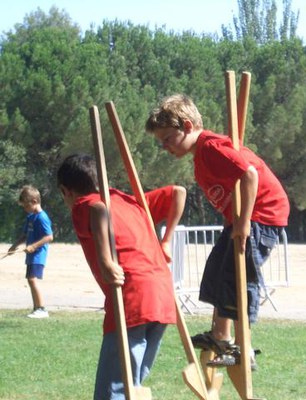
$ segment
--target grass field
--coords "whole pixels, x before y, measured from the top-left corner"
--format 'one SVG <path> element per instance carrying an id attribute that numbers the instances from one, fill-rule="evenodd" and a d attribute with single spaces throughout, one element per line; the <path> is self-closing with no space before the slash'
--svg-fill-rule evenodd
<path id="1" fill-rule="evenodd" d="M 85 312 L 51 312 L 51 318 L 43 320 L 33 320 L 25 318 L 26 310 L 10 311 L 0 310 L 0 400 L 88 400 L 92 399 L 97 359 L 100 350 L 102 313 L 97 311 Z M 254 396 L 271 400 L 306 400 L 306 376 L 305 323 L 289 321 L 262 321 L 253 327 L 253 346 L 262 349 L 262 354 L 258 358 L 258 370 L 253 375 Z M 187 363 L 176 328 L 169 327 L 165 336 L 158 359 L 146 384 L 152 388 L 154 400 L 190 400 L 196 398 L 182 382 L 181 371 Z M 208 329 L 210 324 L 210 317 L 188 317 L 186 320 L 191 334 Z M 239 399 L 224 370 L 225 377 L 219 400 L 232 400 Z"/>

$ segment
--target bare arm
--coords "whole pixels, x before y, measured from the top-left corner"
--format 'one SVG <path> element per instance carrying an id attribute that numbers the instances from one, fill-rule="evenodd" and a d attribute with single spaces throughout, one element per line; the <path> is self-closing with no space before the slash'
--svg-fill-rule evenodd
<path id="1" fill-rule="evenodd" d="M 101 275 L 105 283 L 112 284 L 120 286 L 124 284 L 124 273 L 122 267 L 113 261 L 112 256 L 109 239 L 108 224 L 108 218 L 107 211 L 105 205 L 101 202 L 94 204 L 90 209 L 90 224 L 94 240 L 98 264 L 100 269 Z"/>
<path id="2" fill-rule="evenodd" d="M 53 241 L 53 235 L 51 234 L 52 235 L 47 235 L 43 237 L 43 238 L 38 241 L 31 244 L 26 247 L 25 250 L 28 253 L 32 253 L 34 252 L 40 247 L 47 243 L 49 243 Z"/>
<path id="3" fill-rule="evenodd" d="M 247 238 L 250 234 L 251 218 L 256 198 L 258 187 L 258 174 L 256 169 L 251 165 L 241 178 L 240 184 L 241 200 L 241 209 L 240 216 L 236 222 L 234 220 L 232 237 L 240 237 L 241 246 L 241 250 L 245 251 L 246 242 Z"/>
<path id="4" fill-rule="evenodd" d="M 168 215 L 166 219 L 166 228 L 165 233 L 161 242 L 161 246 L 165 255 L 167 262 L 171 262 L 171 255 L 170 246 L 174 231 L 183 213 L 185 205 L 186 197 L 186 189 L 181 186 L 174 186 L 172 200 Z"/>

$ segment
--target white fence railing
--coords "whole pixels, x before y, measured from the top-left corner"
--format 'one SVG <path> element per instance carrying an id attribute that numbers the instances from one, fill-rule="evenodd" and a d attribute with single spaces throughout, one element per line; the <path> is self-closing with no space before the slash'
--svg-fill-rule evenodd
<path id="1" fill-rule="evenodd" d="M 192 307 L 197 307 L 199 289 L 206 261 L 215 242 L 223 229 L 222 225 L 212 226 L 193 226 L 191 227 L 180 225 L 176 227 L 174 237 L 172 243 L 172 262 L 170 267 L 172 272 L 175 289 L 183 308 L 190 313 L 192 313 Z M 276 286 L 289 286 L 289 280 L 288 246 L 286 231 L 284 229 L 276 247 L 272 251 L 268 260 L 262 268 L 264 278 L 266 286 L 263 296 L 262 304 L 267 300 L 271 301 L 272 306 L 277 310 L 271 298 Z M 165 227 L 163 227 L 161 233 L 163 235 Z"/>

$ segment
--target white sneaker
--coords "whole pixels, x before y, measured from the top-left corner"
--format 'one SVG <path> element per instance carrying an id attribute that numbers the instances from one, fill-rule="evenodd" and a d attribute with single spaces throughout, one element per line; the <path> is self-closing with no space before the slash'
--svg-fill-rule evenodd
<path id="1" fill-rule="evenodd" d="M 27 317 L 32 318 L 38 319 L 43 318 L 48 318 L 49 316 L 48 311 L 42 308 L 38 308 L 28 315 L 27 316 Z"/>

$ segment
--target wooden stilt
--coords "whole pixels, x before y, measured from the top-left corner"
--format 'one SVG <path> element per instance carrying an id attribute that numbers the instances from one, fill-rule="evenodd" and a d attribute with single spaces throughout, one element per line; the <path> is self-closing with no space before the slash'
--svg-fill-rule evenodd
<path id="1" fill-rule="evenodd" d="M 240 341 L 240 347 L 241 357 L 240 364 L 233 367 L 227 367 L 228 374 L 241 398 L 241 399 L 250 400 L 256 399 L 253 396 L 252 378 L 250 360 L 250 333 L 247 309 L 247 291 L 245 255 L 241 250 L 240 245 L 240 240 L 237 236 L 234 241 L 236 272 L 237 302 L 238 320 L 237 324 Z M 237 106 L 236 95 L 236 90 L 235 73 L 232 71 L 227 71 L 225 77 L 228 113 L 228 126 L 229 134 L 233 142 L 233 147 L 239 151 L 239 136 L 243 138 L 246 115 L 247 99 L 242 100 L 239 106 L 240 120 L 240 135 L 239 135 Z M 234 222 L 239 217 L 241 204 L 240 191 L 240 181 L 237 181 L 233 195 L 233 210 Z M 249 82 L 250 76 L 245 75 L 245 82 Z"/>
<path id="2" fill-rule="evenodd" d="M 249 94 L 250 90 L 251 74 L 248 72 L 243 72 L 241 78 L 239 94 L 237 106 L 238 124 L 239 140 L 243 141 L 244 136 L 247 113 Z M 212 351 L 202 351 L 200 357 L 201 362 L 205 377 L 206 383 L 208 389 L 220 392 L 222 386 L 223 380 L 223 375 L 218 368 L 214 367 L 214 368 L 207 366 L 207 362 L 213 359 L 217 355 Z M 228 369 L 228 374 L 233 375 L 233 380 L 239 382 L 237 381 L 241 378 L 235 377 L 236 375 L 232 367 Z M 240 388 L 237 392 L 241 392 Z M 239 377 L 240 375 L 239 371 L 238 373 Z M 239 141 L 238 144 L 239 147 Z"/>
<path id="3" fill-rule="evenodd" d="M 200 368 L 198 360 L 193 346 L 191 342 L 190 336 L 177 299 L 176 298 L 177 322 L 177 326 L 188 361 L 188 366 L 184 369 L 183 374 L 184 381 L 198 398 L 204 400 L 219 400 L 215 397 L 211 397 L 207 390 Z M 142 188 L 130 151 L 115 108 L 113 102 L 107 102 L 105 105 L 118 145 L 129 179 L 132 190 L 139 204 L 143 207 L 147 214 L 155 233 L 155 228 Z"/>
<path id="4" fill-rule="evenodd" d="M 240 86 L 238 99 L 237 104 L 238 127 L 238 131 L 239 139 L 243 144 L 246 123 L 249 98 L 251 79 L 251 73 L 246 71 L 243 71 L 241 77 Z"/>
<path id="5" fill-rule="evenodd" d="M 214 368 L 210 367 L 207 366 L 207 362 L 211 361 L 216 355 L 216 353 L 212 351 L 201 351 L 200 358 L 201 365 L 204 372 L 206 385 L 209 391 L 213 391 L 218 393 L 218 397 L 222 386 L 224 377 L 223 375 L 218 368 Z"/>
<path id="6" fill-rule="evenodd" d="M 150 389 L 141 387 L 134 388 L 132 374 L 127 332 L 122 293 L 121 287 L 113 286 L 113 291 L 114 307 L 117 331 L 118 336 L 121 361 L 122 373 L 125 391 L 126 400 L 151 400 L 152 398 Z M 105 202 L 106 207 L 108 211 L 109 221 L 109 238 L 113 261 L 118 262 L 116 252 L 114 236 L 111 219 L 110 208 L 110 198 L 106 166 L 102 138 L 102 133 L 98 109 L 95 105 L 89 110 L 96 161 L 101 199 Z"/>

